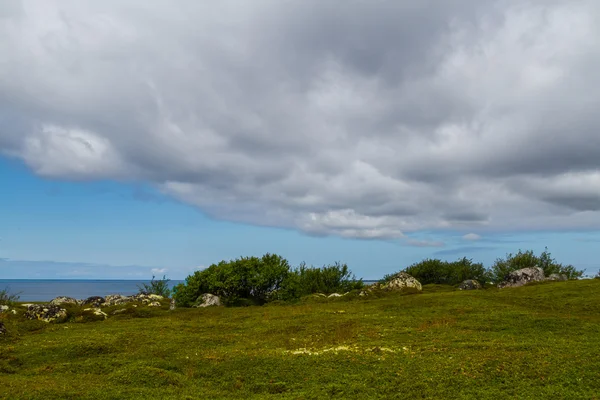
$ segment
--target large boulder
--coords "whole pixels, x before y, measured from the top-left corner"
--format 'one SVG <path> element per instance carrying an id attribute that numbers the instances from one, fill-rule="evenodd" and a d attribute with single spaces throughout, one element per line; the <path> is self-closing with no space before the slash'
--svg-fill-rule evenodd
<path id="1" fill-rule="evenodd" d="M 91 296 L 93 297 L 89 297 L 81 302 L 81 305 L 85 306 L 89 306 L 94 308 L 98 308 L 102 306 L 105 302 L 106 301 L 104 297 L 98 296 Z"/>
<path id="2" fill-rule="evenodd" d="M 483 288 L 479 281 L 475 280 L 465 280 L 458 286 L 459 290 L 475 290 Z"/>
<path id="3" fill-rule="evenodd" d="M 59 296 L 50 301 L 50 304 L 61 306 L 59 305 L 67 304 L 78 305 L 79 303 L 77 299 L 70 297 L 63 296 Z"/>
<path id="4" fill-rule="evenodd" d="M 220 306 L 221 306 L 221 302 L 219 297 L 215 295 L 207 293 L 198 297 L 196 301 L 192 307 L 198 308 L 199 307 Z"/>
<path id="5" fill-rule="evenodd" d="M 66 318 L 67 314 L 66 310 L 57 305 L 45 304 L 34 304 L 29 306 L 25 314 L 25 318 L 32 320 L 40 320 L 46 322 L 50 322 L 55 320 L 60 319 Z"/>
<path id="6" fill-rule="evenodd" d="M 381 288 L 385 290 L 392 290 L 407 291 L 412 290 L 422 292 L 422 286 L 420 282 L 408 273 L 404 272 L 400 272 L 395 275 L 385 284 Z"/>
<path id="7" fill-rule="evenodd" d="M 0 335 L 3 335 L 7 333 L 7 330 L 3 322 L 0 321 Z"/>
<path id="8" fill-rule="evenodd" d="M 563 274 L 554 273 L 547 277 L 546 280 L 553 281 L 567 281 L 568 279 L 567 275 Z"/>
<path id="9" fill-rule="evenodd" d="M 505 281 L 498 284 L 498 288 L 503 288 L 518 287 L 522 286 L 531 282 L 537 282 L 545 280 L 545 276 L 542 268 L 538 267 L 534 267 L 530 268 L 526 268 L 513 271 L 509 273 Z"/>
<path id="10" fill-rule="evenodd" d="M 90 315 L 94 315 L 94 316 L 99 318 L 100 319 L 105 319 L 107 318 L 107 314 L 103 312 L 100 308 L 87 308 L 83 310 L 83 313 Z"/>

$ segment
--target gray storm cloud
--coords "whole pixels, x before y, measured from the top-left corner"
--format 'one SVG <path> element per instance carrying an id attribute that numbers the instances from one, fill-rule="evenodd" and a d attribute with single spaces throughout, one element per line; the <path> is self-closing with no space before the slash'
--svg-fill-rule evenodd
<path id="1" fill-rule="evenodd" d="M 416 2 L 291 0 L 146 2 L 138 0 L 78 1 L 72 0 L 5 0 L 0 5 L 0 152 L 21 159 L 38 174 L 50 178 L 86 180 L 113 179 L 150 182 L 165 193 L 200 208 L 213 217 L 256 224 L 294 228 L 312 234 L 376 239 L 402 237 L 405 232 L 442 229 L 474 230 L 598 228 L 600 220 L 600 94 L 600 4 L 596 1 L 474 1 Z"/>

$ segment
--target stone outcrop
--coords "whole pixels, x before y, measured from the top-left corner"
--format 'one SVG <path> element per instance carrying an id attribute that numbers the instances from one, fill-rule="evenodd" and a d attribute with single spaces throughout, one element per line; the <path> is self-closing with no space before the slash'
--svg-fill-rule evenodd
<path id="1" fill-rule="evenodd" d="M 459 290 L 475 290 L 483 288 L 479 281 L 475 280 L 465 280 L 458 286 Z"/>
<path id="2" fill-rule="evenodd" d="M 498 288 L 503 289 L 501 288 L 519 287 L 527 284 L 531 282 L 537 282 L 545 280 L 543 269 L 539 267 L 534 267 L 530 268 L 525 268 L 510 272 L 507 277 L 505 281 L 498 284 Z"/>
<path id="3" fill-rule="evenodd" d="M 40 320 L 45 322 L 49 322 L 54 321 L 58 319 L 62 319 L 66 318 L 67 314 L 66 310 L 57 305 L 47 304 L 34 304 L 29 306 L 25 314 L 25 318 L 32 320 Z"/>
<path id="4" fill-rule="evenodd" d="M 199 308 L 213 306 L 221 306 L 221 302 L 219 297 L 215 295 L 207 293 L 198 297 L 196 301 L 192 307 Z"/>
<path id="5" fill-rule="evenodd" d="M 567 281 L 568 279 L 567 275 L 563 274 L 554 273 L 552 274 L 546 278 L 546 280 L 553 281 Z"/>
<path id="6" fill-rule="evenodd" d="M 82 311 L 85 313 L 87 313 L 92 314 L 98 317 L 103 317 L 101 318 L 105 319 L 107 318 L 107 314 L 103 312 L 100 308 L 87 308 Z"/>
<path id="7" fill-rule="evenodd" d="M 93 297 L 89 297 L 81 302 L 82 307 L 83 306 L 89 306 L 94 308 L 98 308 L 102 306 L 105 302 L 106 301 L 104 297 L 98 296 L 91 296 Z"/>
<path id="8" fill-rule="evenodd" d="M 153 294 L 137 294 L 129 297 L 133 300 L 132 301 L 140 302 L 143 304 L 147 305 L 154 302 L 159 302 L 164 299 L 164 297 L 159 295 Z"/>
<path id="9" fill-rule="evenodd" d="M 134 301 L 131 296 L 125 296 L 118 294 L 111 294 L 113 295 L 108 295 L 105 297 L 105 301 L 103 305 L 103 306 L 107 307 L 126 304 L 131 302 Z"/>
<path id="10" fill-rule="evenodd" d="M 70 297 L 63 296 L 59 296 L 52 300 L 51 300 L 49 304 L 56 305 L 61 306 L 59 305 L 68 304 L 77 305 L 80 303 L 77 299 Z"/>
<path id="11" fill-rule="evenodd" d="M 400 272 L 395 275 L 385 284 L 381 288 L 385 290 L 396 290 L 401 291 L 412 290 L 420 292 L 422 291 L 422 286 L 420 282 L 408 273 L 404 272 Z"/>

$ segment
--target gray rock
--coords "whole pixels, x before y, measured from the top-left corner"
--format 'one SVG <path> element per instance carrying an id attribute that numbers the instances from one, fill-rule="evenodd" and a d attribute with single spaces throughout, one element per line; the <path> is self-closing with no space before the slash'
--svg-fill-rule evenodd
<path id="1" fill-rule="evenodd" d="M 160 307 L 161 305 L 161 303 L 157 301 L 153 301 L 155 302 L 150 302 L 148 305 L 148 307 Z"/>
<path id="2" fill-rule="evenodd" d="M 113 294 L 111 295 L 107 295 L 105 298 L 104 306 L 108 307 L 111 306 L 120 305 L 132 302 L 134 301 L 132 297 L 133 296 L 125 296 L 118 294 Z"/>
<path id="3" fill-rule="evenodd" d="M 91 296 L 93 297 L 89 297 L 81 302 L 81 305 L 85 305 L 90 306 L 94 308 L 98 308 L 102 306 L 105 302 L 106 301 L 104 297 L 96 296 Z"/>
<path id="4" fill-rule="evenodd" d="M 171 311 L 176 309 L 176 302 L 174 298 L 170 300 L 169 310 L 171 310 Z"/>
<path id="5" fill-rule="evenodd" d="M 563 274 L 554 273 L 547 277 L 546 280 L 553 281 L 567 281 L 568 279 L 567 275 Z"/>
<path id="6" fill-rule="evenodd" d="M 519 287 L 531 282 L 537 282 L 545 280 L 543 269 L 539 267 L 533 267 L 531 268 L 526 268 L 514 271 L 509 273 L 505 281 L 498 284 L 498 288 L 503 289 L 501 288 Z"/>
<path id="7" fill-rule="evenodd" d="M 78 305 L 79 303 L 77 299 L 69 297 L 64 296 L 60 296 L 50 301 L 50 304 L 54 305 L 58 305 L 69 304 Z"/>
<path id="8" fill-rule="evenodd" d="M 9 311 L 10 307 L 6 305 L 0 305 L 0 314 L 4 312 L 5 312 Z"/>
<path id="9" fill-rule="evenodd" d="M 50 322 L 55 320 L 60 319 L 66 318 L 67 314 L 66 310 L 57 305 L 47 304 L 34 304 L 29 306 L 25 314 L 25 318 L 32 320 L 40 320 L 46 322 Z"/>
<path id="10" fill-rule="evenodd" d="M 483 288 L 479 281 L 475 280 L 465 280 L 458 286 L 459 290 L 475 290 Z"/>
<path id="11" fill-rule="evenodd" d="M 7 330 L 3 322 L 0 321 L 0 335 L 2 335 L 7 334 Z"/>
<path id="12" fill-rule="evenodd" d="M 197 308 L 202 307 L 217 306 L 221 306 L 220 298 L 218 296 L 211 294 L 207 293 L 198 297 L 198 298 L 193 306 L 193 307 Z"/>
<path id="13" fill-rule="evenodd" d="M 392 279 L 382 286 L 382 289 L 387 290 L 397 290 L 401 291 L 409 289 L 413 289 L 418 291 L 422 291 L 422 286 L 420 282 L 409 274 L 405 272 L 398 272 Z"/>

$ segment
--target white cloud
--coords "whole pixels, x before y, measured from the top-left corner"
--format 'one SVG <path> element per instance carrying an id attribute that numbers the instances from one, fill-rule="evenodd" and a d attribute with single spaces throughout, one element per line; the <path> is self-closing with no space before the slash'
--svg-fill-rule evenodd
<path id="1" fill-rule="evenodd" d="M 167 274 L 165 273 L 168 272 L 168 269 L 166 268 L 154 268 L 150 270 L 153 275 L 163 274 Z"/>
<path id="2" fill-rule="evenodd" d="M 481 239 L 481 236 L 477 234 L 473 233 L 467 233 L 469 234 L 465 234 L 462 238 L 465 240 L 472 241 L 476 241 Z"/>
<path id="3" fill-rule="evenodd" d="M 318 0 L 259 0 L 249 4 L 232 0 L 216 2 L 180 1 L 177 8 L 167 1 L 109 0 L 100 2 L 22 0 L 0 3 L 0 59 L 10 61 L 0 63 L 0 152 L 23 159 L 38 175 L 64 179 L 112 179 L 149 182 L 166 194 L 196 206 L 215 218 L 293 228 L 312 234 L 364 238 L 403 238 L 406 232 L 446 229 L 468 231 L 597 227 L 600 223 L 600 153 L 599 118 L 600 93 L 590 89 L 600 85 L 600 45 L 600 2 L 544 2 L 452 0 L 432 8 L 420 3 L 407 7 L 400 2 L 339 2 L 339 8 Z"/>

